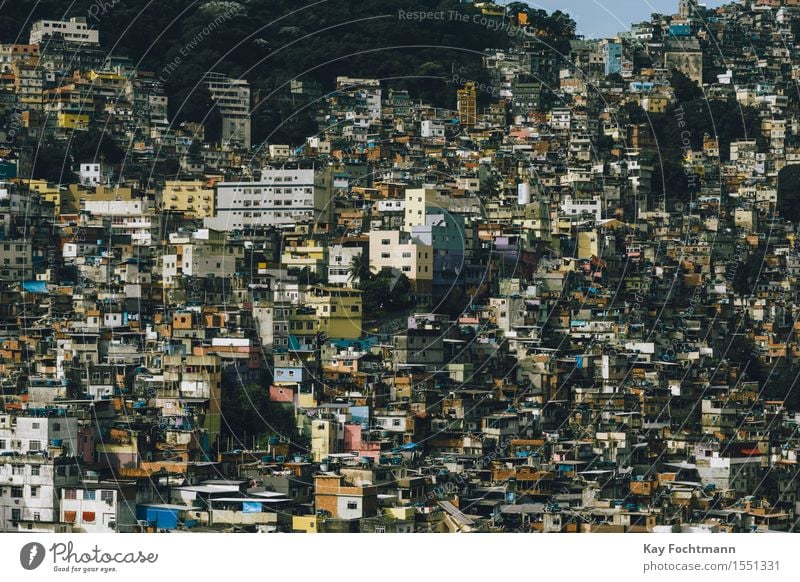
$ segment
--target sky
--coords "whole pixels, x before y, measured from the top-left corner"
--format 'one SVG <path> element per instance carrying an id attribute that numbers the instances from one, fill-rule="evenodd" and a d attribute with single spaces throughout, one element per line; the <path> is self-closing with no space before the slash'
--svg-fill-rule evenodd
<path id="1" fill-rule="evenodd" d="M 655 12 L 667 14 L 675 14 L 678 10 L 678 0 L 526 0 L 531 7 L 544 9 L 550 12 L 558 9 L 568 13 L 578 24 L 578 33 L 590 38 L 599 38 L 615 36 L 619 32 L 628 29 L 631 23 L 641 22 L 649 19 L 651 13 Z M 710 7 L 717 7 L 733 0 L 701 0 L 700 3 Z M 504 0 L 501 4 L 508 4 Z"/>

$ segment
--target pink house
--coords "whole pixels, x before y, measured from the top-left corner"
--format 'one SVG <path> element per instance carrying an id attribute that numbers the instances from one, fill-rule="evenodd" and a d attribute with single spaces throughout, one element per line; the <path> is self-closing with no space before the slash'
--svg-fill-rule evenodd
<path id="1" fill-rule="evenodd" d="M 293 386 L 271 385 L 269 391 L 269 395 L 270 401 L 282 403 L 294 403 L 295 397 L 295 392 L 296 388 Z"/>
<path id="2" fill-rule="evenodd" d="M 362 429 L 361 425 L 355 424 L 346 424 L 344 427 L 344 444 L 343 452 L 349 453 L 356 452 L 361 457 L 371 457 L 377 462 L 379 459 L 381 451 L 381 442 L 366 442 L 362 440 Z"/>

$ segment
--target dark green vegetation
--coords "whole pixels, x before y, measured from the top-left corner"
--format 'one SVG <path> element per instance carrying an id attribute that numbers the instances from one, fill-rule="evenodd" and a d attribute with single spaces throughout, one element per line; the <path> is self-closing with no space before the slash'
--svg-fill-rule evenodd
<path id="1" fill-rule="evenodd" d="M 761 398 L 767 400 L 782 401 L 788 408 L 793 410 L 800 407 L 800 363 L 796 358 L 786 357 L 777 358 L 772 365 L 762 364 L 759 358 L 759 353 L 753 341 L 742 334 L 738 334 L 729 344 L 725 355 L 727 360 L 738 365 L 747 379 L 757 381 L 761 389 Z"/>
<path id="2" fill-rule="evenodd" d="M 409 280 L 404 274 L 385 268 L 377 274 L 360 280 L 359 289 L 364 292 L 362 297 L 365 316 L 368 319 L 376 319 L 388 313 L 396 312 L 411 306 L 413 303 L 410 296 L 411 290 L 411 284 Z"/>
<path id="3" fill-rule="evenodd" d="M 783 168 L 778 175 L 778 190 L 777 194 L 778 198 L 777 205 L 779 214 L 784 218 L 793 221 L 800 221 L 800 165 L 790 165 Z"/>
<path id="4" fill-rule="evenodd" d="M 654 198 L 664 195 L 670 199 L 686 201 L 699 190 L 703 180 L 699 177 L 692 177 L 685 172 L 682 161 L 688 149 L 697 150 L 702 148 L 705 135 L 719 139 L 720 155 L 723 161 L 729 159 L 731 142 L 740 139 L 760 139 L 760 119 L 755 108 L 743 106 L 733 99 L 706 99 L 701 89 L 693 82 L 680 72 L 673 70 L 670 81 L 675 90 L 678 102 L 671 105 L 664 114 L 648 114 L 635 104 L 630 104 L 626 107 L 630 122 L 649 125 L 657 141 L 655 154 L 649 155 L 643 160 L 653 166 L 652 186 Z M 718 176 L 706 176 L 706 183 L 718 179 Z"/>
<path id="5" fill-rule="evenodd" d="M 42 0 L 36 3 L 18 2 L 4 3 L 0 29 L 2 42 L 26 42 L 30 24 L 36 20 L 85 16 L 92 27 L 99 29 L 102 46 L 113 55 L 130 57 L 137 67 L 164 77 L 165 89 L 170 98 L 170 115 L 177 120 L 202 121 L 209 110 L 207 99 L 196 87 L 208 70 L 248 79 L 260 104 L 254 112 L 254 143 L 264 140 L 297 142 L 316 129 L 311 116 L 312 107 L 301 109 L 288 97 L 290 79 L 319 82 L 324 92 L 333 90 L 336 76 L 381 78 L 391 87 L 409 90 L 414 97 L 452 108 L 455 100 L 454 70 L 460 78 L 486 81 L 481 65 L 481 52 L 486 48 L 507 48 L 514 40 L 513 34 L 471 21 L 477 9 L 454 0 L 367 0 L 359 2 L 273 0 L 269 2 L 175 0 L 160 3 L 153 0 L 126 0 L 98 10 L 95 0 L 77 0 L 67 6 L 58 0 Z M 564 52 L 575 23 L 559 11 L 552 15 L 522 6 L 530 13 L 529 21 L 550 35 L 549 44 Z M 400 13 L 444 11 L 444 19 L 419 20 Z M 451 17 L 451 11 L 465 14 L 465 21 Z"/>
<path id="6" fill-rule="evenodd" d="M 246 448 L 252 445 L 253 437 L 258 441 L 268 435 L 283 435 L 290 436 L 296 445 L 305 446 L 299 442 L 301 437 L 293 438 L 297 433 L 296 423 L 291 409 L 270 401 L 268 391 L 258 385 L 243 385 L 233 382 L 223 386 L 222 395 L 222 416 L 221 439 L 232 438 L 236 448 Z"/>

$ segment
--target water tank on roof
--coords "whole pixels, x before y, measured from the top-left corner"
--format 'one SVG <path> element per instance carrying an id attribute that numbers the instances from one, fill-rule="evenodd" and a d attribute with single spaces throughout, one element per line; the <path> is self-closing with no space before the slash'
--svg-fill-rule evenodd
<path id="1" fill-rule="evenodd" d="M 524 182 L 519 184 L 518 185 L 518 205 L 526 205 L 530 203 L 531 191 L 530 183 Z"/>

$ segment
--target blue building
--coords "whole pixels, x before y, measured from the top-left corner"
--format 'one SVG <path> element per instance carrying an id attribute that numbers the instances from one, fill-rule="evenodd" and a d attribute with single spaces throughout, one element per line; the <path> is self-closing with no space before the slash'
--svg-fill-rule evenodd
<path id="1" fill-rule="evenodd" d="M 603 46 L 605 69 L 605 75 L 608 76 L 612 74 L 620 74 L 622 70 L 622 60 L 623 48 L 621 43 L 609 42 Z"/>

